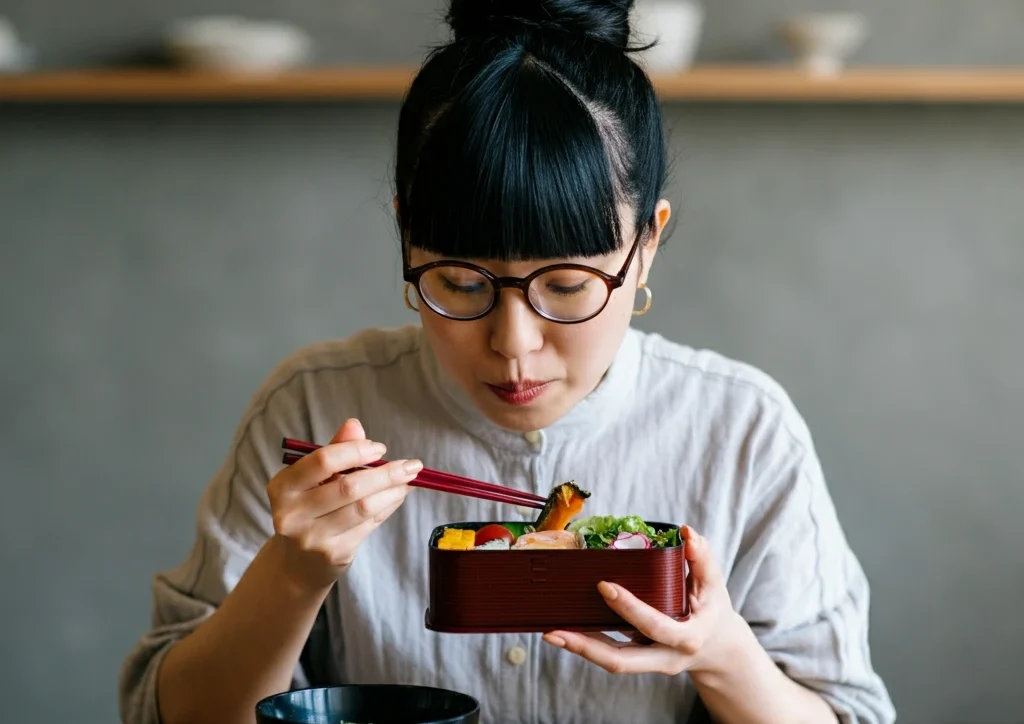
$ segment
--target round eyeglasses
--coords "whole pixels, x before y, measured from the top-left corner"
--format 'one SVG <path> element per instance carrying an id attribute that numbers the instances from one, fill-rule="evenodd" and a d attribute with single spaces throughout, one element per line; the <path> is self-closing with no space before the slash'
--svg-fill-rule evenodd
<path id="1" fill-rule="evenodd" d="M 563 324 L 578 324 L 594 318 L 604 310 L 613 291 L 622 286 L 639 243 L 638 237 L 618 274 L 613 276 L 589 266 L 574 264 L 557 264 L 539 268 L 526 277 L 498 277 L 482 267 L 466 262 L 450 260 L 433 262 L 405 270 L 404 280 L 415 287 L 421 300 L 434 312 L 451 320 L 468 321 L 483 318 L 495 308 L 502 288 L 513 288 L 522 291 L 529 306 L 540 316 L 550 321 Z"/>

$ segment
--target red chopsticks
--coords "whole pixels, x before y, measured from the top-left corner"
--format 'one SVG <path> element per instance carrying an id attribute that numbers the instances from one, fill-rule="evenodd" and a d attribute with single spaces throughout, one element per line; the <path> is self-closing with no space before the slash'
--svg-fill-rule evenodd
<path id="1" fill-rule="evenodd" d="M 478 481 L 452 474 L 424 468 L 410 484 L 411 486 L 498 502 L 507 503 L 535 509 L 542 509 L 546 503 L 546 498 L 535 494 L 506 487 Z M 293 452 L 283 454 L 283 462 L 288 465 L 293 464 L 306 455 L 320 448 L 320 445 L 290 438 L 283 438 L 282 447 Z M 357 469 L 364 469 L 385 465 L 388 461 L 380 460 Z M 350 474 L 356 469 L 345 471 Z"/>

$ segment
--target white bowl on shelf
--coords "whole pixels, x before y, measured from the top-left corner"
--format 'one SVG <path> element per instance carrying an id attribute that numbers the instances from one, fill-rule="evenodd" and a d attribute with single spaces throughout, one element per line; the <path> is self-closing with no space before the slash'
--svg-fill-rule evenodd
<path id="1" fill-rule="evenodd" d="M 701 5 L 690 0 L 637 0 L 632 11 L 632 44 L 643 46 L 655 42 L 654 46 L 640 53 L 640 60 L 649 72 L 660 73 L 672 73 L 684 71 L 693 64 L 703 29 L 704 11 Z"/>
<path id="2" fill-rule="evenodd" d="M 312 42 L 302 30 L 283 22 L 257 21 L 231 16 L 210 16 L 180 21 L 172 26 L 166 36 L 166 44 L 171 54 L 178 63 L 190 68 L 205 70 L 244 73 L 272 73 L 287 70 L 303 63 L 309 58 Z"/>
<path id="3" fill-rule="evenodd" d="M 21 42 L 13 24 L 7 18 L 0 16 L 0 73 L 15 73 L 25 70 L 28 63 L 28 52 Z"/>
<path id="4" fill-rule="evenodd" d="M 864 16 L 856 13 L 821 13 L 797 16 L 781 24 L 778 31 L 796 55 L 799 66 L 812 75 L 825 76 L 836 75 L 842 71 L 848 58 L 861 46 L 867 36 L 867 23 Z"/>

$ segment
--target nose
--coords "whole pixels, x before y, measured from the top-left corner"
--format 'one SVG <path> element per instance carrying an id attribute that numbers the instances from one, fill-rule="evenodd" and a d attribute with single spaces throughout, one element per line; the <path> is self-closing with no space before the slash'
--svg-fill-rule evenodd
<path id="1" fill-rule="evenodd" d="M 518 290 L 504 289 L 501 293 L 496 307 L 489 316 L 491 322 L 490 345 L 493 350 L 510 360 L 520 360 L 543 347 L 543 319 L 530 308 L 522 293 Z"/>

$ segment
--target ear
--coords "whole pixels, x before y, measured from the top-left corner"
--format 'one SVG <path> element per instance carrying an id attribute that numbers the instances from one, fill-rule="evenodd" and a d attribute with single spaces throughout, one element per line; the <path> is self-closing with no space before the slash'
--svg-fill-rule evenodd
<path id="1" fill-rule="evenodd" d="M 651 268 L 654 262 L 657 250 L 659 248 L 662 235 L 671 217 L 671 205 L 667 200 L 661 199 L 655 207 L 655 228 L 641 250 L 642 256 L 642 271 L 638 282 L 642 284 L 646 283 Z"/>

